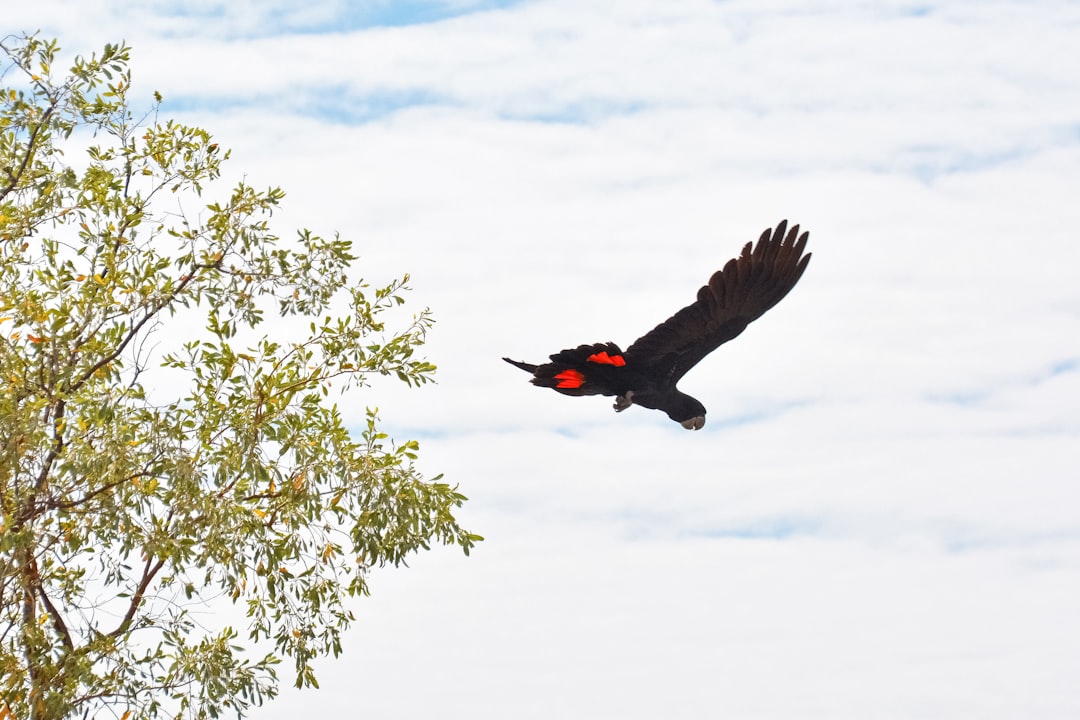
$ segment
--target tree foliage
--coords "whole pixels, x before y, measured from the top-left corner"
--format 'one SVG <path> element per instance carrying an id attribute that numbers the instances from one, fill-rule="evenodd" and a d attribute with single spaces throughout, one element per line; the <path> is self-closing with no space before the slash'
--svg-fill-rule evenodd
<path id="1" fill-rule="evenodd" d="M 208 203 L 228 154 L 203 129 L 157 118 L 160 96 L 145 115 L 135 116 L 127 99 L 131 81 L 128 47 L 114 44 L 56 75 L 57 44 L 34 36 L 6 37 L 0 106 L 0 715 L 43 719 L 108 714 L 125 717 L 239 715 L 277 693 L 276 664 L 292 661 L 298 686 L 317 685 L 312 660 L 339 652 L 342 633 L 353 619 L 346 600 L 367 593 L 368 569 L 402 561 L 435 541 L 469 550 L 480 538 L 461 529 L 453 513 L 465 498 L 438 478 L 424 480 L 414 468 L 416 442 L 395 443 L 379 430 L 372 410 L 358 433 L 350 433 L 334 400 L 384 374 L 414 386 L 430 381 L 435 367 L 414 355 L 432 321 L 426 310 L 388 330 L 384 311 L 401 304 L 407 278 L 377 289 L 350 283 L 351 243 L 302 231 L 290 242 L 273 235 L 268 220 L 284 193 L 243 184 Z"/>

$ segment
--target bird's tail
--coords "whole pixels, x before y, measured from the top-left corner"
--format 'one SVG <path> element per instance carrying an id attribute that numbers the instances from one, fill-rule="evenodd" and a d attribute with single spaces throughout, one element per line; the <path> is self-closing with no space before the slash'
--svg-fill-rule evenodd
<path id="1" fill-rule="evenodd" d="M 532 382 L 536 386 L 551 388 L 563 394 L 572 396 L 595 395 L 618 395 L 624 393 L 623 383 L 626 363 L 621 350 L 614 343 L 598 343 L 561 351 L 550 356 L 551 362 L 536 365 L 503 358 L 507 362 L 533 375 Z"/>
<path id="2" fill-rule="evenodd" d="M 530 373 L 534 373 L 537 369 L 537 365 L 527 363 L 520 361 L 516 361 L 506 357 L 504 357 L 503 360 L 525 371 Z"/>

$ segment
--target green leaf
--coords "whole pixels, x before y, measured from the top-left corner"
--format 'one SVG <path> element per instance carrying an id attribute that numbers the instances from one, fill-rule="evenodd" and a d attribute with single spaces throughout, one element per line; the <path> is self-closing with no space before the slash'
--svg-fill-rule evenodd
<path id="1" fill-rule="evenodd" d="M 426 309 L 400 323 L 390 310 L 408 299 L 407 276 L 371 287 L 356 280 L 350 241 L 304 229 L 281 239 L 272 214 L 286 196 L 279 187 L 224 186 L 221 177 L 230 153 L 204 129 L 157 116 L 162 97 L 132 98 L 129 47 L 110 43 L 97 55 L 76 58 L 67 76 L 52 76 L 59 43 L 26 34 L 1 40 L 0 95 L 0 167 L 12 170 L 0 187 L 0 409 L 0 588 L 35 588 L 41 601 L 24 605 L 22 591 L 0 593 L 0 611 L 8 623 L 0 649 L 1 708 L 15 717 L 216 717 L 224 713 L 242 715 L 278 693 L 277 664 L 290 658 L 298 687 L 318 687 L 313 661 L 339 652 L 357 598 L 368 595 L 367 569 L 406 561 L 435 542 L 470 549 L 483 538 L 460 527 L 454 514 L 465 499 L 453 486 L 418 474 L 419 443 L 395 441 L 380 429 L 376 410 L 369 410 L 361 427 L 348 427 L 340 407 L 362 407 L 367 386 L 376 381 L 419 386 L 431 380 L 436 366 L 419 357 L 433 318 Z M 220 622 L 222 602 L 246 609 L 245 642 Z M 94 145 L 67 141 L 76 131 Z M 257 654 L 267 640 L 276 654 Z"/>

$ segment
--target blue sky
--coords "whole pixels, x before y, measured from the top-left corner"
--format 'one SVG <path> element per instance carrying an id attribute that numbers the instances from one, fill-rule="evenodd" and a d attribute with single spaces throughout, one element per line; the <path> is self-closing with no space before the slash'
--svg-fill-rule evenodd
<path id="1" fill-rule="evenodd" d="M 400 570 L 377 572 L 342 659 L 319 666 L 321 691 L 287 694 L 252 716 L 271 720 L 304 714 L 469 718 L 1065 718 L 1080 715 L 1080 490 L 1080 282 L 1080 204 L 1080 95 L 1074 75 L 1080 8 L 1068 2 L 559 1 L 504 3 L 217 3 L 152 5 L 107 1 L 11 7 L 8 25 L 58 35 L 64 47 L 83 53 L 124 37 L 133 46 L 136 87 L 165 95 L 164 112 L 208 128 L 233 153 L 232 177 L 286 187 L 286 206 L 273 217 L 284 237 L 297 225 L 356 239 L 363 275 L 375 282 L 411 272 L 415 306 L 431 306 L 438 321 L 427 349 L 440 368 L 439 385 L 414 392 L 379 384 L 354 398 L 358 422 L 364 405 L 378 405 L 392 435 L 422 439 L 421 465 L 430 476 L 442 472 L 471 498 L 463 518 L 488 540 L 469 558 L 437 549 Z M 782 217 L 809 229 L 814 259 L 799 286 L 780 305 L 688 374 L 681 387 L 706 403 L 709 423 L 695 434 L 639 407 L 616 416 L 607 400 L 567 398 L 533 388 L 502 356 L 533 360 L 586 341 L 627 344 L 684 305 L 713 271 Z"/>
<path id="2" fill-rule="evenodd" d="M 463 0 L 455 2 L 396 0 L 375 0 L 371 1 L 303 4 L 288 2 L 240 3 L 215 2 L 186 4 L 171 2 L 155 3 L 162 16 L 196 20 L 200 25 L 217 21 L 228 25 L 221 29 L 232 39 L 280 36 L 298 33 L 338 33 L 376 28 L 406 26 L 438 22 L 483 11 L 513 7 L 518 0 L 503 1 Z"/>

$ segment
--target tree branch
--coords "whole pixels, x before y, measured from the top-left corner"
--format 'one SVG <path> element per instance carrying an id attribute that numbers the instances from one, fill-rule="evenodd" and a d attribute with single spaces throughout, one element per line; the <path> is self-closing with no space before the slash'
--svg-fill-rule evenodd
<path id="1" fill-rule="evenodd" d="M 147 309 L 145 315 L 138 321 L 134 322 L 122 340 L 114 350 L 101 358 L 89 368 L 79 377 L 68 384 L 66 390 L 70 392 L 76 390 L 99 370 L 117 358 L 137 335 L 144 325 L 156 316 L 176 298 L 179 294 L 192 280 L 194 274 L 189 274 L 183 278 L 173 292 L 159 302 Z"/>
<path id="2" fill-rule="evenodd" d="M 41 492 L 44 488 L 52 465 L 56 458 L 63 450 L 65 442 L 59 424 L 63 419 L 65 412 L 66 402 L 63 398 L 57 401 L 55 414 L 52 419 L 53 423 L 53 445 L 46 457 L 43 463 L 41 470 L 35 483 L 35 492 Z"/>
<path id="3" fill-rule="evenodd" d="M 143 576 L 136 591 L 133 595 L 127 611 L 120 624 L 112 631 L 106 634 L 110 637 L 119 637 L 129 630 L 147 589 L 155 576 L 162 568 L 166 562 L 165 558 L 161 558 L 155 563 L 151 555 L 147 560 L 144 567 Z"/>
<path id="4" fill-rule="evenodd" d="M 62 451 L 65 443 L 62 431 L 56 427 L 56 423 L 63 418 L 66 405 L 66 400 L 58 400 L 56 407 L 56 412 L 53 418 L 54 426 L 54 433 L 52 446 L 44 459 L 40 470 L 34 484 L 34 489 L 32 493 L 27 499 L 20 514 L 15 519 L 13 528 L 20 528 L 37 515 L 39 510 L 39 496 L 45 489 L 53 463 Z"/>
<path id="5" fill-rule="evenodd" d="M 65 647 L 69 652 L 74 650 L 73 640 L 60 612 L 54 605 L 43 586 L 37 566 L 36 560 L 31 556 L 30 560 L 34 583 L 37 593 L 53 621 L 54 625 L 58 632 Z"/>
<path id="6" fill-rule="evenodd" d="M 58 509 L 68 511 L 74 511 L 82 505 L 88 502 L 98 496 L 111 490 L 116 487 L 143 477 L 151 477 L 154 475 L 148 469 L 144 471 L 132 474 L 105 484 L 98 488 L 75 500 L 59 501 L 49 502 L 49 509 Z"/>
<path id="7" fill-rule="evenodd" d="M 32 158 L 36 152 L 36 145 L 38 141 L 40 132 L 46 125 L 47 121 L 58 105 L 59 100 L 54 100 L 50 105 L 43 115 L 41 121 L 35 125 L 28 142 L 26 153 L 19 167 L 15 172 L 9 173 L 9 182 L 0 192 L 0 200 L 2 200 L 10 193 L 14 190 Z"/>

